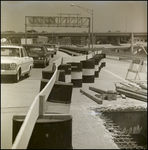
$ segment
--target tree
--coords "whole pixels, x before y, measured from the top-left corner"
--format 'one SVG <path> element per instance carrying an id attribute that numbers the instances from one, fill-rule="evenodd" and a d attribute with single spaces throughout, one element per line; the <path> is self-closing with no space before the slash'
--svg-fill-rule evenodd
<path id="1" fill-rule="evenodd" d="M 32 33 L 39 33 L 35 30 L 27 30 L 27 32 Z"/>
<path id="2" fill-rule="evenodd" d="M 5 33 L 15 33 L 17 32 L 13 31 L 9 30 L 11 31 L 5 31 Z"/>
<path id="3" fill-rule="evenodd" d="M 47 31 L 43 31 L 40 33 L 49 33 Z"/>

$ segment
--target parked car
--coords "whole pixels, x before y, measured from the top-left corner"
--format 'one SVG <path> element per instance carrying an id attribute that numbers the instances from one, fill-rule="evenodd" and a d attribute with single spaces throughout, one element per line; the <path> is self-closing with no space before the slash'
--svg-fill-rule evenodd
<path id="1" fill-rule="evenodd" d="M 33 59 L 32 57 L 28 57 L 28 55 L 24 47 L 20 46 L 8 45 L 4 45 L 2 46 L 1 47 L 1 76 L 12 76 L 14 82 L 18 82 L 20 78 L 20 76 L 25 75 L 25 76 L 29 76 L 30 70 L 32 69 L 33 65 Z"/>
<path id="2" fill-rule="evenodd" d="M 49 62 L 51 58 L 51 54 L 47 49 L 46 47 L 42 45 L 32 44 L 27 44 L 29 45 L 25 44 L 27 45 L 22 45 L 26 50 L 29 56 L 32 57 L 33 57 L 34 61 L 34 65 L 40 64 L 44 66 L 42 67 L 47 67 L 45 66 L 49 65 Z"/>
<path id="3" fill-rule="evenodd" d="M 54 44 L 40 43 L 42 44 L 39 45 L 43 45 L 47 47 L 47 50 L 55 54 L 56 54 L 58 49 L 57 48 L 55 44 Z"/>

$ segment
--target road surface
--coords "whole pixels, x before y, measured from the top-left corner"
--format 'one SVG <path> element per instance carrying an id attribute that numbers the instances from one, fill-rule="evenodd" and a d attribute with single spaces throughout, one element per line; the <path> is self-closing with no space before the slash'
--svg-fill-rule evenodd
<path id="1" fill-rule="evenodd" d="M 51 70 L 52 65 L 53 61 L 61 57 L 71 57 L 63 52 L 58 51 L 57 55 L 52 58 L 49 66 L 45 68 L 33 68 L 29 78 L 22 77 L 19 83 L 11 83 L 11 79 L 5 78 L 1 81 L 1 149 L 10 149 L 12 144 L 12 121 L 14 115 L 26 114 L 34 99 L 39 92 L 40 86 L 40 82 L 42 78 L 42 70 Z M 70 109 L 70 113 L 72 114 L 73 118 L 73 148 L 84 148 L 82 149 L 91 148 L 117 148 L 116 145 L 112 145 L 112 141 L 109 140 L 108 143 L 111 146 L 105 144 L 107 135 L 102 133 L 104 135 L 105 141 L 102 137 L 102 142 L 99 136 L 100 133 L 103 132 L 102 128 L 98 128 L 100 121 L 100 119 L 98 123 L 93 113 L 92 115 L 91 107 L 96 107 L 97 104 L 84 96 L 80 95 L 80 88 L 74 88 L 73 90 L 72 101 Z M 88 90 L 89 85 L 99 87 L 105 90 L 114 90 L 115 88 L 114 82 L 120 82 L 124 80 L 126 75 L 127 70 L 130 64 L 130 61 L 125 61 L 114 59 L 105 59 L 106 65 L 99 74 L 99 78 L 95 78 L 95 83 L 89 84 L 83 84 L 82 88 Z M 140 102 L 140 104 L 142 103 L 144 102 Z"/>

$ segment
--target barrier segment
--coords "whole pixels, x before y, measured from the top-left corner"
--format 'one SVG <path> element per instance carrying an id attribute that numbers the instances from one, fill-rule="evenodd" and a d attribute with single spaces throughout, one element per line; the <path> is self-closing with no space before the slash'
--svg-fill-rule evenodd
<path id="1" fill-rule="evenodd" d="M 106 59 L 106 54 L 101 54 L 101 66 L 100 67 L 101 69 L 106 66 L 105 57 Z"/>
<path id="2" fill-rule="evenodd" d="M 42 79 L 51 79 L 51 78 L 54 73 L 54 71 L 50 70 L 51 71 L 47 70 L 42 70 Z"/>
<path id="3" fill-rule="evenodd" d="M 73 84 L 71 83 L 59 82 L 55 82 L 55 83 L 51 92 L 49 95 L 49 96 L 47 100 L 47 102 L 53 102 L 69 104 L 71 103 L 71 99 L 72 95 Z"/>
<path id="4" fill-rule="evenodd" d="M 45 87 L 49 80 L 50 79 L 41 79 L 40 86 L 40 91 L 42 91 L 44 87 Z"/>
<path id="5" fill-rule="evenodd" d="M 99 59 L 94 57 L 90 59 L 93 59 L 95 62 L 95 77 L 99 77 Z"/>
<path id="6" fill-rule="evenodd" d="M 58 66 L 58 70 L 64 70 L 65 72 L 65 81 L 66 83 L 70 83 L 71 81 L 71 65 L 69 64 L 62 64 Z"/>
<path id="7" fill-rule="evenodd" d="M 80 62 L 72 62 L 68 64 L 71 64 L 71 81 L 73 84 L 73 86 L 74 88 L 78 87 L 82 87 L 82 63 Z"/>
<path id="8" fill-rule="evenodd" d="M 82 65 L 82 82 L 85 83 L 94 83 L 95 70 L 94 66 L 95 68 L 95 61 L 93 59 L 89 59 L 85 61 L 81 61 Z"/>
<path id="9" fill-rule="evenodd" d="M 72 83 L 68 83 L 56 81 L 54 85 L 52 90 L 51 91 L 51 92 L 48 97 L 46 101 L 58 102 L 63 103 L 71 103 L 71 99 L 72 93 L 73 84 Z M 40 90 L 41 90 L 45 87 L 49 80 L 42 79 L 41 82 Z"/>
<path id="10" fill-rule="evenodd" d="M 65 71 L 63 70 L 58 70 L 58 74 L 57 81 L 60 81 L 65 82 Z"/>
<path id="11" fill-rule="evenodd" d="M 99 61 L 99 66 L 98 64 L 99 67 L 98 72 L 100 72 L 102 68 L 106 66 L 106 62 L 105 62 L 104 58 L 106 58 L 106 54 L 97 54 L 92 58 L 97 58 Z"/>
<path id="12" fill-rule="evenodd" d="M 46 103 L 45 101 L 44 107 L 45 113 L 66 113 L 68 114 L 70 110 L 71 99 L 72 93 L 73 85 L 72 83 L 68 83 L 56 81 L 54 85 L 52 90 L 48 97 Z M 46 84 L 47 84 L 49 80 L 42 79 L 41 82 L 41 84 L 40 89 L 42 90 Z"/>
<path id="13" fill-rule="evenodd" d="M 54 71 L 50 70 L 51 71 L 45 70 L 43 70 L 42 73 L 42 79 L 49 79 L 47 80 L 51 79 L 51 78 L 54 73 Z M 65 82 L 65 71 L 63 70 L 59 70 L 57 71 L 57 75 L 56 79 L 57 81 L 61 81 Z"/>
<path id="14" fill-rule="evenodd" d="M 11 149 L 26 149 L 30 138 L 34 127 L 36 121 L 39 115 L 39 96 L 37 95 L 31 106 L 29 110 L 21 127 L 18 133 L 16 138 L 13 139 L 16 139 L 12 141 L 14 141 L 12 146 Z"/>
<path id="15" fill-rule="evenodd" d="M 53 115 L 51 114 L 47 116 L 43 116 L 38 118 L 33 130 L 33 131 L 28 144 L 27 149 L 72 149 L 72 116 L 70 115 L 60 116 L 62 115 Z M 24 121 L 25 117 L 26 116 L 14 116 L 13 119 L 13 142 Z"/>
<path id="16" fill-rule="evenodd" d="M 79 62 L 83 60 L 86 60 L 87 55 L 81 55 L 83 56 L 71 57 L 64 57 L 63 60 L 63 64 L 65 64 L 71 62 Z"/>

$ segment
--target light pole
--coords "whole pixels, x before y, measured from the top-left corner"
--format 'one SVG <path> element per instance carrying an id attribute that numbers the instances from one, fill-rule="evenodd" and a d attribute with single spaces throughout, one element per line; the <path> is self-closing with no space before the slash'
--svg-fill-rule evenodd
<path id="1" fill-rule="evenodd" d="M 60 30 L 58 29 L 55 30 L 52 30 L 52 45 L 53 43 L 53 35 L 54 31 Z"/>
<path id="2" fill-rule="evenodd" d="M 93 47 L 93 10 L 91 10 L 81 6 L 73 4 L 70 5 L 72 6 L 76 6 L 83 10 L 92 15 L 92 49 Z"/>
<path id="3" fill-rule="evenodd" d="M 6 21 L 2 20 L 1 24 L 4 24 L 5 22 Z"/>

